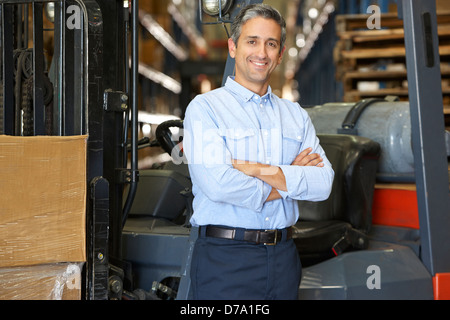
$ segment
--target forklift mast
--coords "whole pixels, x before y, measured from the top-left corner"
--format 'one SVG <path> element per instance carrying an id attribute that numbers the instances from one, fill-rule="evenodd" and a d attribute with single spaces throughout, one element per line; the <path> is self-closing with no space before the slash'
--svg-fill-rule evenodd
<path id="1" fill-rule="evenodd" d="M 0 133 L 8 135 L 53 135 L 57 136 L 88 135 L 87 146 L 87 173 L 86 244 L 87 260 L 85 266 L 85 290 L 82 294 L 84 299 L 109 299 L 109 276 L 114 274 L 116 268 L 111 268 L 110 263 L 115 259 L 120 260 L 123 201 L 122 197 L 124 184 L 135 181 L 136 173 L 130 175 L 127 166 L 127 135 L 123 133 L 128 124 L 129 109 L 128 102 L 130 83 L 128 63 L 128 1 L 102 0 L 69 0 L 63 1 L 5 0 L 0 3 L 1 70 L 0 87 Z M 23 57 L 17 67 L 28 71 L 30 75 L 28 86 L 23 85 L 18 95 L 14 75 L 25 75 L 13 69 L 19 57 Z M 50 50 L 54 52 L 51 60 L 43 54 L 46 50 L 43 35 L 53 35 L 54 43 Z M 48 15 L 45 23 L 52 19 L 52 27 L 44 26 L 44 13 Z M 24 114 L 23 122 L 20 115 L 22 107 Z M 29 99 L 20 99 L 26 93 Z M 108 36 L 104 36 L 104 30 L 108 31 Z M 23 83 L 29 79 L 18 79 Z"/>
<path id="2" fill-rule="evenodd" d="M 447 252 L 450 245 L 450 237 L 448 233 L 450 229 L 450 199 L 448 175 L 448 166 L 445 143 L 445 131 L 443 115 L 443 103 L 441 81 L 440 61 L 437 28 L 436 5 L 435 1 L 418 0 L 403 0 L 398 2 L 398 16 L 403 19 L 404 25 L 407 71 L 411 121 L 412 138 L 419 217 L 422 261 L 435 280 L 450 277 L 450 257 Z"/>

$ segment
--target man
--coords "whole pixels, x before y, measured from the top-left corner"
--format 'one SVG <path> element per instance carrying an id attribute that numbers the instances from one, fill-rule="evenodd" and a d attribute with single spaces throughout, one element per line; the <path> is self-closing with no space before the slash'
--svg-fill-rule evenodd
<path id="1" fill-rule="evenodd" d="M 259 4 L 245 7 L 236 18 L 231 29 L 232 35 L 228 42 L 230 56 L 235 59 L 235 77 L 229 77 L 225 86 L 194 98 L 186 110 L 183 146 L 188 160 L 194 195 L 192 225 L 199 227 L 199 237 L 195 244 L 191 266 L 191 280 L 194 299 L 297 299 L 301 274 L 301 265 L 295 245 L 291 237 L 291 226 L 295 224 L 299 217 L 297 199 L 317 201 L 325 200 L 330 194 L 334 173 L 317 138 L 312 124 L 306 112 L 297 104 L 279 98 L 273 94 L 269 85 L 270 76 L 281 60 L 285 49 L 286 25 L 278 11 L 267 5 Z"/>

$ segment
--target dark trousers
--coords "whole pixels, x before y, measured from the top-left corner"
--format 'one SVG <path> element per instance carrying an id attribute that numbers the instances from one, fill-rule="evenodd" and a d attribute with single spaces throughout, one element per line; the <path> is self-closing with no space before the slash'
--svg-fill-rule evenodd
<path id="1" fill-rule="evenodd" d="M 298 299 L 298 292 L 301 276 L 301 265 L 297 250 L 293 240 L 282 241 L 272 246 L 251 243 L 243 241 L 212 238 L 200 235 L 195 244 L 191 266 L 191 279 L 193 298 L 199 300 L 293 300 Z"/>

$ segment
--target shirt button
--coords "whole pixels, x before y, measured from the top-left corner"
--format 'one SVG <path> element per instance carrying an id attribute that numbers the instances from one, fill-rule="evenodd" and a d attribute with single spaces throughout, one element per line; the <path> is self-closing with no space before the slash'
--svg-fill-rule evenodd
<path id="1" fill-rule="evenodd" d="M 267 218 L 266 216 L 265 221 L 269 221 L 270 220 L 268 216 Z"/>

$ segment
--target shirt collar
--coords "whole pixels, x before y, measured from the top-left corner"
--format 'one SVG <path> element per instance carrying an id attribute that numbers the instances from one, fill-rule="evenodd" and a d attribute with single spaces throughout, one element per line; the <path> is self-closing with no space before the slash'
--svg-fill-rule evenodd
<path id="1" fill-rule="evenodd" d="M 246 88 L 237 82 L 235 80 L 234 76 L 229 76 L 226 81 L 225 86 L 227 89 L 238 95 L 246 102 L 250 100 L 255 96 L 259 96 L 250 90 Z M 272 90 L 269 84 L 267 92 L 263 97 L 260 98 L 266 97 L 271 100 L 272 94 Z"/>

